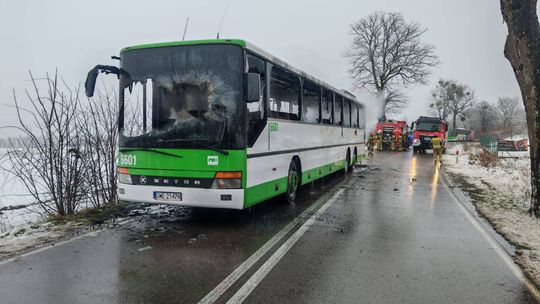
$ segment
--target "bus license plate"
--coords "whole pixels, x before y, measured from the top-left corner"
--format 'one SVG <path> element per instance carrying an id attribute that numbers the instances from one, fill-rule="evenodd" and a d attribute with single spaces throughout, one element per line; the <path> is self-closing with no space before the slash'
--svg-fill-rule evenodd
<path id="1" fill-rule="evenodd" d="M 154 192 L 154 198 L 155 200 L 166 201 L 182 201 L 182 193 L 176 192 Z"/>

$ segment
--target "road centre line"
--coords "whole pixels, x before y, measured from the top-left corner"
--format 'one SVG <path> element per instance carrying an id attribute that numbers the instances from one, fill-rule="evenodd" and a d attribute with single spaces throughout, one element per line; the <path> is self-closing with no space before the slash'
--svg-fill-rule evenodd
<path id="1" fill-rule="evenodd" d="M 454 201 L 465 215 L 466 217 L 501 258 L 515 276 L 518 279 L 527 287 L 536 300 L 540 302 L 540 291 L 536 287 L 523 273 L 520 267 L 516 264 L 512 258 L 494 238 L 482 225 L 475 215 L 467 208 L 463 204 L 456 195 L 449 187 L 447 174 L 441 169 L 436 169 L 442 171 L 443 175 L 442 183 L 444 187 L 450 194 Z"/>
<path id="2" fill-rule="evenodd" d="M 336 198 L 338 193 L 342 193 L 343 189 L 341 189 L 329 198 L 330 194 L 326 194 L 319 199 L 295 218 L 261 247 L 252 255 L 238 267 L 199 302 L 197 304 L 210 304 L 215 302 L 220 297 L 257 262 L 288 234 L 295 227 L 311 214 L 315 210 L 322 205 L 323 205 Z M 335 188 L 340 187 L 347 187 L 354 180 L 352 179 L 348 182 L 341 182 L 336 185 Z M 319 212 L 317 210 L 317 213 L 313 214 L 311 218 Z"/>
<path id="3" fill-rule="evenodd" d="M 231 298 L 226 304 L 231 304 L 242 303 L 266 276 L 293 246 L 316 221 L 320 215 L 322 215 L 337 199 L 344 191 L 343 188 L 338 191 L 318 209 L 316 213 L 315 213 L 288 239 L 274 253 L 250 278 Z"/>

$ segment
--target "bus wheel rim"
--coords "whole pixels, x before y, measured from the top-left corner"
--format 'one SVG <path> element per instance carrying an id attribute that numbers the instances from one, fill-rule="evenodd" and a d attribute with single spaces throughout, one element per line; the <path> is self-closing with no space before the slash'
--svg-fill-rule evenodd
<path id="1" fill-rule="evenodd" d="M 289 194 L 292 194 L 296 192 L 297 186 L 297 179 L 298 175 L 296 171 L 295 170 L 291 170 L 289 174 Z"/>

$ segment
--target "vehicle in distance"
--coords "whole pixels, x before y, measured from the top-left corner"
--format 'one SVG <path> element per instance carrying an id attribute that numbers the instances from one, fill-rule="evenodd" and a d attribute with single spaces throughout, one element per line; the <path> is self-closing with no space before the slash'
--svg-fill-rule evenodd
<path id="1" fill-rule="evenodd" d="M 119 120 L 118 192 L 120 200 L 136 202 L 163 203 L 202 207 L 243 209 L 283 193 L 290 202 L 294 200 L 300 186 L 339 170 L 348 170 L 358 160 L 360 151 L 364 151 L 365 136 L 364 127 L 365 115 L 364 106 L 350 93 L 335 88 L 297 69 L 243 40 L 216 39 L 139 45 L 125 48 L 120 51 L 120 67 L 99 65 L 89 72 L 85 86 L 87 95 L 92 97 L 97 76 L 100 72 L 117 74 L 119 78 Z"/>

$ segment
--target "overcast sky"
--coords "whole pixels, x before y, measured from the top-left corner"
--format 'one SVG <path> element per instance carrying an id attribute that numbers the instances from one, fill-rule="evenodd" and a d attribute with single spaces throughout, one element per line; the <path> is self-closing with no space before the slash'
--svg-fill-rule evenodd
<path id="1" fill-rule="evenodd" d="M 429 85 L 416 85 L 406 91 L 411 100 L 410 107 L 399 117 L 412 120 L 425 113 L 431 90 L 439 77 L 455 79 L 472 86 L 478 99 L 494 102 L 499 96 L 519 96 L 519 89 L 510 66 L 502 54 L 506 33 L 500 12 L 499 1 L 491 0 L 370 0 L 346 0 L 334 1 L 312 0 L 274 0 L 270 1 L 232 0 L 221 29 L 221 38 L 239 38 L 247 40 L 301 69 L 337 87 L 352 90 L 353 84 L 347 75 L 348 61 L 343 55 L 350 42 L 349 27 L 351 23 L 376 11 L 402 12 L 406 21 L 415 21 L 429 29 L 422 41 L 435 45 L 441 64 L 435 68 Z M 109 58 L 125 46 L 153 42 L 181 40 L 186 18 L 191 17 L 186 39 L 215 38 L 227 0 L 169 1 L 110 1 L 100 0 L 86 1 L 50 0 L 44 1 L 0 0 L 0 39 L 2 43 L 0 61 L 0 104 L 13 104 L 11 89 L 15 89 L 20 99 L 24 98 L 24 88 L 28 88 L 28 69 L 38 76 L 58 69 L 68 83 L 74 86 L 83 82 L 87 72 L 96 64 L 118 64 Z M 0 126 L 16 123 L 13 109 L 0 105 Z M 14 131 L 0 130 L 0 137 L 8 136 Z"/>

